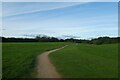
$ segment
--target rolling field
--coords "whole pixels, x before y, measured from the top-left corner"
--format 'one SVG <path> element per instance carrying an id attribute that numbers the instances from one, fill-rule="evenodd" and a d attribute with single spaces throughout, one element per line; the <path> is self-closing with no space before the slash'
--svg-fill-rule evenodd
<path id="1" fill-rule="evenodd" d="M 5 78 L 11 78 L 26 77 L 33 77 L 33 73 L 30 72 L 34 72 L 34 71 L 36 56 L 39 55 L 39 54 L 52 49 L 58 48 L 65 45 L 67 43 L 56 42 L 58 43 L 53 42 L 55 43 L 48 43 L 50 42 L 42 43 L 28 43 L 30 42 L 26 43 L 25 42 L 23 43 L 3 43 L 2 46 L 2 56 L 3 66 L 2 64 L 3 68 L 2 66 L 3 75 L 2 73 L 4 79 Z"/>
<path id="2" fill-rule="evenodd" d="M 118 72 L 118 46 L 117 44 L 113 44 L 97 45 L 80 44 L 72 44 L 62 50 L 55 52 L 49 55 L 50 59 L 51 57 L 52 62 L 56 67 L 58 72 L 62 75 L 63 78 L 117 78 Z"/>

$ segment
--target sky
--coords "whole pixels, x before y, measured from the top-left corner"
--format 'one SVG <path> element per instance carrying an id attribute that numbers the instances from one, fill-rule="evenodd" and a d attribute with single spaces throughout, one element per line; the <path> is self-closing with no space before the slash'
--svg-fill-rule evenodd
<path id="1" fill-rule="evenodd" d="M 3 2 L 119 2 L 119 0 L 0 0 Z"/>
<path id="2" fill-rule="evenodd" d="M 69 36 L 73 36 L 77 38 L 77 37 L 85 39 L 94 38 L 102 36 L 107 36 L 114 37 L 118 36 L 118 3 L 116 2 L 3 2 L 2 5 L 2 14 L 3 12 L 2 19 L 2 26 L 3 30 L 2 35 L 6 37 L 26 37 L 23 35 L 28 34 L 26 35 L 37 34 L 42 34 L 50 36 L 59 37 L 63 38 L 64 37 Z"/>

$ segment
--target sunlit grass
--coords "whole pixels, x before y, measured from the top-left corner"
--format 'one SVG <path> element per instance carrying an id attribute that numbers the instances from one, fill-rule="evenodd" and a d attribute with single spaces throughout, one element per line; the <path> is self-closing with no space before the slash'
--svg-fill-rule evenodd
<path id="1" fill-rule="evenodd" d="M 56 67 L 59 73 L 65 78 L 115 78 L 119 76 L 117 76 L 118 74 L 118 46 L 117 44 L 113 44 L 97 45 L 81 44 L 74 44 L 70 45 L 66 48 L 62 50 L 55 52 L 51 54 L 50 55 L 50 59 L 51 57 L 52 61 Z"/>
<path id="2" fill-rule="evenodd" d="M 3 67 L 2 68 L 3 72 L 2 75 L 3 73 L 3 78 L 11 78 L 26 77 L 32 77 L 31 72 L 33 72 L 35 65 L 36 56 L 39 54 L 48 50 L 54 49 L 62 46 L 66 44 L 67 43 L 60 43 L 62 42 L 54 43 L 56 42 L 52 43 L 53 42 L 49 43 L 50 42 L 42 43 L 37 42 L 35 43 L 36 42 L 31 43 L 27 42 L 29 43 L 3 43 L 3 52 L 2 56 L 3 55 L 2 59 L 3 63 Z"/>

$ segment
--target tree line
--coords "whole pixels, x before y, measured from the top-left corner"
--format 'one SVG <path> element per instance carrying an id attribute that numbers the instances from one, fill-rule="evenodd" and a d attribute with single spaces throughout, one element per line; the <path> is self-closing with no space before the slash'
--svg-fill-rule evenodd
<path id="1" fill-rule="evenodd" d="M 119 41 L 120 37 L 113 37 L 115 38 L 109 37 L 100 37 L 89 40 L 83 39 L 77 39 L 71 38 L 63 39 L 59 39 L 55 37 L 50 37 L 46 36 L 40 37 L 41 36 L 37 36 L 34 38 L 17 38 L 13 37 L 9 38 L 4 37 L 0 37 L 2 40 L 2 42 L 70 42 L 81 43 L 94 44 L 99 44 L 97 45 L 102 44 L 108 44 L 115 43 L 119 43 L 120 41 L 120 39 Z"/>

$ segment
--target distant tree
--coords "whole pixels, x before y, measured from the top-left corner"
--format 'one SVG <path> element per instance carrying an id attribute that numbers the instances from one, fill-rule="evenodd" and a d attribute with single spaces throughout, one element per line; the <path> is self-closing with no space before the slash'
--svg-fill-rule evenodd
<path id="1" fill-rule="evenodd" d="M 81 39 L 77 39 L 71 38 L 63 40 L 64 39 L 59 39 L 55 37 L 43 36 L 39 35 L 34 38 L 16 38 L 12 37 L 10 38 L 0 37 L 1 40 L 2 38 L 2 42 L 70 42 L 81 43 L 94 44 L 100 45 L 101 44 L 107 44 L 116 43 L 120 43 L 120 37 L 116 37 L 112 38 L 108 37 L 100 37 L 90 40 Z"/>
<path id="2" fill-rule="evenodd" d="M 118 43 L 118 39 L 120 38 L 116 38 L 104 37 L 98 37 L 100 38 L 93 39 L 89 42 L 91 43 L 100 45 L 101 44 L 105 44 Z"/>
<path id="3" fill-rule="evenodd" d="M 36 38 L 34 38 L 40 42 L 59 42 L 60 40 L 58 38 L 46 36 L 41 36 L 43 37 L 39 36 L 36 36 Z"/>

